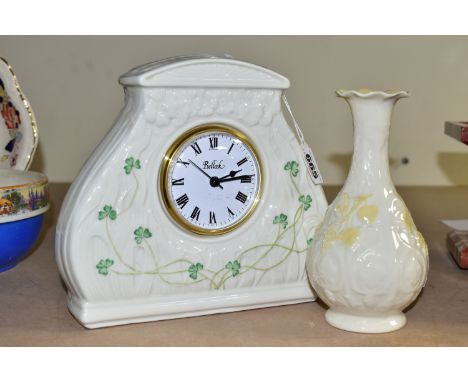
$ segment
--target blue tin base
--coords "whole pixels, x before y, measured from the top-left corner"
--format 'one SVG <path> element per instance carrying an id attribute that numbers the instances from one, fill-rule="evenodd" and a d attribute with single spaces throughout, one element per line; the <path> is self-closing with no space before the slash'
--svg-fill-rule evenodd
<path id="1" fill-rule="evenodd" d="M 17 265 L 19 261 L 23 258 L 35 243 L 39 235 L 44 218 L 43 214 L 31 218 L 0 224 L 0 272 L 6 271 Z"/>

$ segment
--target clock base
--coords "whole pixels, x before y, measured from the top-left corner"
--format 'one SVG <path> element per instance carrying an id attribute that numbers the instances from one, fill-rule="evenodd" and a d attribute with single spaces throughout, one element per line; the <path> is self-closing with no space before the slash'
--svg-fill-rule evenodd
<path id="1" fill-rule="evenodd" d="M 205 315 L 292 304 L 314 301 L 316 298 L 309 284 L 306 281 L 287 285 L 276 285 L 270 287 L 232 290 L 224 292 L 220 291 L 162 297 L 155 299 L 134 299 L 95 303 L 90 303 L 76 298 L 68 294 L 68 308 L 78 321 L 88 329 L 136 323 Z"/>

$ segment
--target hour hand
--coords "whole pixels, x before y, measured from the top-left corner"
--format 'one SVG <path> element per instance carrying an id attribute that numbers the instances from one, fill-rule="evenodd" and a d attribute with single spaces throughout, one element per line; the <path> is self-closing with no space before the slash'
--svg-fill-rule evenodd
<path id="1" fill-rule="evenodd" d="M 230 177 L 235 177 L 235 175 L 241 171 L 243 170 L 241 168 L 240 170 L 234 171 L 230 171 L 230 173 L 229 174 L 224 176 L 218 179 L 220 179 L 220 180 Z"/>

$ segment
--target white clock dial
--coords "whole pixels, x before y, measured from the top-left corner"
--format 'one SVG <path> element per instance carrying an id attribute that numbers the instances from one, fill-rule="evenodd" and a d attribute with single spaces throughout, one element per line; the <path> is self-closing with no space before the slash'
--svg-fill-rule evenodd
<path id="1" fill-rule="evenodd" d="M 258 201 L 261 182 L 261 175 L 259 162 L 254 150 L 243 135 L 230 128 L 214 127 L 202 129 L 191 134 L 180 142 L 174 149 L 163 176 L 165 199 L 172 215 L 187 228 L 198 233 L 217 234 L 226 232 L 236 227 L 247 218 Z"/>

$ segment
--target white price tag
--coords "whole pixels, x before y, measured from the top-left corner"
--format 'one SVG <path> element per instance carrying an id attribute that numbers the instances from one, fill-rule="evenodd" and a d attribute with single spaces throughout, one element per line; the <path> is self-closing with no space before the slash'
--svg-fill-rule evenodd
<path id="1" fill-rule="evenodd" d="M 323 180 L 317 164 L 315 158 L 311 149 L 309 145 L 305 142 L 304 141 L 301 145 L 303 151 L 304 161 L 305 161 L 307 170 L 313 181 L 315 185 L 323 184 Z"/>
<path id="2" fill-rule="evenodd" d="M 302 132 L 292 113 L 291 109 L 288 103 L 285 95 L 283 93 L 282 99 L 291 117 L 298 136 L 300 141 L 301 146 L 303 153 L 303 158 L 305 165 L 312 180 L 315 185 L 323 184 L 323 179 L 310 146 L 306 143 Z"/>

